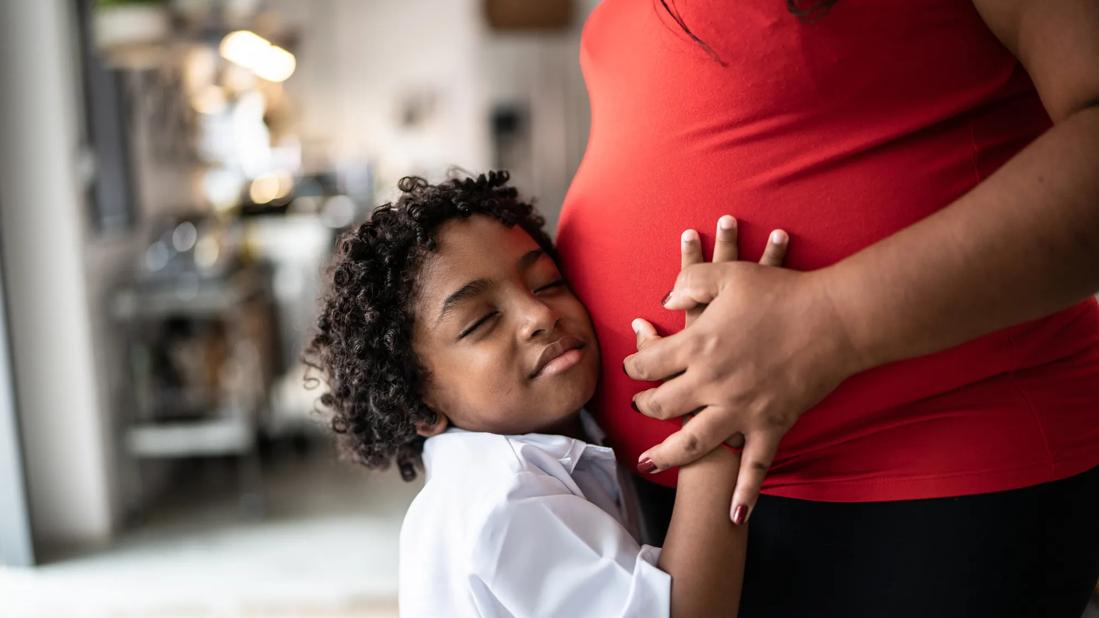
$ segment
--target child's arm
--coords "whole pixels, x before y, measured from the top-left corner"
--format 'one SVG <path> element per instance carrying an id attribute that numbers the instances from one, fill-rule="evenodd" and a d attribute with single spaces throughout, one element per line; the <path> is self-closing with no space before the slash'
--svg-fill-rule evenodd
<path id="1" fill-rule="evenodd" d="M 735 616 L 739 607 L 747 540 L 747 526 L 735 526 L 730 520 L 729 507 L 739 468 L 739 456 L 724 448 L 718 448 L 702 459 L 680 469 L 674 511 L 658 566 L 672 576 L 671 599 L 671 614 L 673 618 L 680 616 Z"/>
<path id="2" fill-rule="evenodd" d="M 659 562 L 660 568 L 672 575 L 671 616 L 735 616 L 739 607 L 747 542 L 747 527 L 732 525 L 729 510 L 740 465 L 740 455 L 720 447 L 696 462 L 681 468 L 678 474 L 678 487 L 672 519 Z M 737 223 L 732 217 L 724 216 L 718 221 L 712 258 L 714 263 L 737 261 L 738 257 Z M 759 264 L 766 266 L 781 266 L 785 258 L 789 236 L 776 229 L 770 236 Z M 705 262 L 699 235 L 696 230 L 687 230 L 682 236 L 680 246 L 682 268 Z M 639 352 L 660 338 L 651 324 L 641 318 L 633 322 Z M 690 326 L 705 307 L 698 306 L 686 311 L 685 326 Z M 648 473 L 655 468 L 650 461 Z"/>

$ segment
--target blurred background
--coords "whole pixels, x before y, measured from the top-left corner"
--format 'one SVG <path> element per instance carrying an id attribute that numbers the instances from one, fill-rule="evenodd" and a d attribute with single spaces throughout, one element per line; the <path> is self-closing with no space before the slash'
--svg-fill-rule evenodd
<path id="1" fill-rule="evenodd" d="M 404 510 L 418 488 L 393 473 L 374 473 L 338 461 L 297 359 L 311 329 L 321 272 L 337 234 L 395 195 L 396 180 L 414 172 L 438 181 L 452 165 L 475 172 L 506 167 L 523 194 L 536 197 L 550 229 L 586 143 L 589 111 L 577 59 L 580 27 L 597 0 L 4 0 L 0 9 L 0 616 L 396 616 L 397 533 Z"/>

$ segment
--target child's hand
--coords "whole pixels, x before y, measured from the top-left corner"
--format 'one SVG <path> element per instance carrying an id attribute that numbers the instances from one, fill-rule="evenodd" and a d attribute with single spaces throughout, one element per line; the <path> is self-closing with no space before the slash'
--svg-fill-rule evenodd
<path id="1" fill-rule="evenodd" d="M 696 412 L 693 421 L 640 456 L 652 473 L 692 462 L 731 436 L 741 433 L 746 438 L 732 511 L 734 524 L 747 521 L 782 439 L 802 414 L 834 390 L 842 381 L 863 369 L 861 351 L 855 347 L 828 291 L 828 281 L 824 276 L 769 266 L 766 257 L 763 265 L 745 262 L 693 263 L 682 271 L 663 306 L 670 310 L 686 310 L 700 303 L 709 305 L 691 324 L 679 332 L 649 343 L 645 349 L 623 359 L 624 371 L 633 379 L 663 383 L 633 395 L 634 408 L 648 416 L 664 420 Z M 771 243 L 784 246 L 789 239 L 781 231 L 771 235 Z"/>
<path id="2" fill-rule="evenodd" d="M 718 219 L 712 263 L 737 261 L 738 255 L 737 220 L 729 215 L 725 215 Z M 781 266 L 785 258 L 788 246 L 788 236 L 781 230 L 774 230 L 769 236 L 767 244 L 759 263 L 765 266 Z M 689 228 L 681 235 L 681 271 L 691 265 L 705 262 L 698 232 Z M 707 305 L 698 305 L 685 311 L 685 326 L 690 326 Z"/>

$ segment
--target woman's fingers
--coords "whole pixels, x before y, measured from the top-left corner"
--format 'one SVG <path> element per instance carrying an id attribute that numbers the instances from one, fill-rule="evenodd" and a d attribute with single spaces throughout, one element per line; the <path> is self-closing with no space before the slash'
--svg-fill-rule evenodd
<path id="1" fill-rule="evenodd" d="M 718 219 L 715 237 L 715 244 L 712 262 L 736 261 L 738 257 L 737 236 L 737 224 L 736 219 L 729 215 L 724 215 Z"/>
<path id="2" fill-rule="evenodd" d="M 684 231 L 681 237 L 681 269 L 694 264 L 700 263 L 704 261 L 700 237 L 697 230 L 689 229 Z"/>
<path id="3" fill-rule="evenodd" d="M 730 510 L 730 518 L 734 524 L 741 525 L 747 521 L 757 501 L 765 477 L 770 467 L 784 432 L 764 432 L 756 431 L 747 435 L 745 448 L 742 453 L 741 464 Z"/>
<path id="4" fill-rule="evenodd" d="M 788 235 L 782 230 L 775 230 L 769 235 L 767 244 L 759 263 L 766 266 L 781 266 L 785 258 L 788 245 Z"/>
<path id="5" fill-rule="evenodd" d="M 686 465 L 702 457 L 721 444 L 733 429 L 728 426 L 728 416 L 714 413 L 710 410 L 702 410 L 685 423 L 682 429 L 674 433 L 658 445 L 647 450 L 639 457 L 637 466 L 640 472 L 656 473 L 674 467 Z"/>

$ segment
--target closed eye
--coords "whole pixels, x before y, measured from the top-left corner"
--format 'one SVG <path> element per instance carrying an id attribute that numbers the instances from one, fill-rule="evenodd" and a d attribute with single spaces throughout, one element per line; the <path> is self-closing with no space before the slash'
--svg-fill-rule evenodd
<path id="1" fill-rule="evenodd" d="M 560 278 L 546 285 L 534 290 L 535 294 L 541 292 L 545 290 L 564 286 L 565 282 L 563 278 Z"/>
<path id="2" fill-rule="evenodd" d="M 474 332 L 482 325 L 486 323 L 490 319 L 494 317 L 498 314 L 498 311 L 492 311 L 479 319 L 473 324 L 459 334 L 458 339 L 461 339 Z"/>
<path id="3" fill-rule="evenodd" d="M 470 326 L 459 334 L 458 339 L 461 339 L 473 333 L 492 318 L 496 317 L 500 313 L 497 311 L 492 311 L 483 316 Z M 559 278 L 547 284 L 534 290 L 536 294 L 545 291 L 566 286 L 564 278 Z"/>

